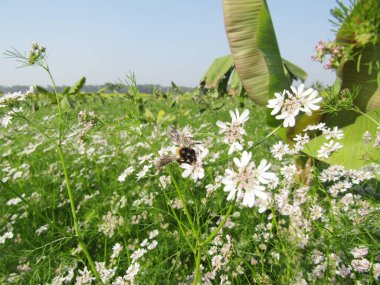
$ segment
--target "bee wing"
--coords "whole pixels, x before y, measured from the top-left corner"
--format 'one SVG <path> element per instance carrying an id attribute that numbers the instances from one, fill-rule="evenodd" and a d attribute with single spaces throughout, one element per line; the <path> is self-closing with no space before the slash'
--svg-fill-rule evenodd
<path id="1" fill-rule="evenodd" d="M 177 158 L 178 157 L 174 156 L 165 155 L 155 160 L 155 165 L 157 169 L 158 169 L 172 162 L 177 160 Z"/>
<path id="2" fill-rule="evenodd" d="M 167 132 L 170 139 L 175 143 L 182 146 L 184 145 L 180 134 L 173 126 L 169 126 L 168 128 L 168 132 Z"/>

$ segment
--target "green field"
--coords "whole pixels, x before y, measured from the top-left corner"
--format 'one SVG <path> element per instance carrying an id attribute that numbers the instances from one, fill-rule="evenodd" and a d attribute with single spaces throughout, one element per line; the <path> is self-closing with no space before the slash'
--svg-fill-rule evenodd
<path id="1" fill-rule="evenodd" d="M 256 106 L 247 98 L 235 97 L 209 98 L 207 104 L 199 99 L 200 95 L 187 93 L 140 94 L 136 90 L 129 94 L 82 95 L 71 99 L 72 107 L 62 104 L 62 126 L 57 113 L 57 104 L 40 104 L 42 95 L 32 95 L 21 114 L 6 128 L 1 129 L 0 141 L 1 213 L 0 246 L 2 257 L 0 264 L 1 284 L 80 284 L 99 283 L 91 270 L 90 257 L 104 284 L 192 284 L 197 266 L 203 284 L 340 284 L 360 279 L 367 284 L 374 284 L 378 261 L 380 228 L 379 217 L 378 182 L 370 177 L 370 170 L 359 172 L 340 170 L 341 178 L 335 174 L 334 182 L 319 174 L 327 165 L 316 162 L 313 178 L 306 184 L 298 180 L 291 155 L 277 162 L 269 150 L 279 139 L 274 136 L 264 139 L 272 131 L 265 123 L 265 108 Z M 258 199 L 253 208 L 245 207 L 227 199 L 221 180 L 227 168 L 233 168 L 233 158 L 242 156 L 238 151 L 228 156 L 229 145 L 224 142 L 216 121 L 230 122 L 229 110 L 250 110 L 249 119 L 245 124 L 244 149 L 251 148 L 252 160 L 258 165 L 263 158 L 272 163 L 271 170 L 279 176 L 278 186 L 268 191 L 270 199 L 265 204 Z M 167 134 L 168 126 L 175 126 L 180 132 L 186 127 L 209 152 L 204 159 L 204 178 L 195 181 L 181 176 L 183 170 L 176 161 L 158 170 L 154 167 L 157 150 L 174 146 Z M 85 110 L 94 112 L 96 119 L 93 127 L 86 131 L 83 122 L 78 120 L 78 113 Z M 56 144 L 60 133 L 62 150 L 72 194 L 72 204 L 69 199 L 65 177 Z M 329 188 L 343 182 L 351 183 L 351 187 L 334 196 L 330 194 Z M 359 246 L 367 248 L 369 252 L 356 259 L 352 252 Z M 215 231 L 227 212 L 229 216 L 222 228 Z M 78 231 L 76 231 L 71 206 L 75 207 Z M 361 267 L 352 263 L 362 262 Z"/>

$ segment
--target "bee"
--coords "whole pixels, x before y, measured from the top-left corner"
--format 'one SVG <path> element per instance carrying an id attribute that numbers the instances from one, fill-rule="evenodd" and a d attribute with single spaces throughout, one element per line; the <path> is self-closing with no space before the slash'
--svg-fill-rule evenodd
<path id="1" fill-rule="evenodd" d="M 194 164 L 197 160 L 197 155 L 194 146 L 199 143 L 194 141 L 190 135 L 185 135 L 177 130 L 171 125 L 168 129 L 168 136 L 174 143 L 178 145 L 178 147 L 176 151 L 176 155 L 165 155 L 156 160 L 156 168 L 160 168 L 176 160 L 179 164 L 185 163 L 190 164 Z"/>

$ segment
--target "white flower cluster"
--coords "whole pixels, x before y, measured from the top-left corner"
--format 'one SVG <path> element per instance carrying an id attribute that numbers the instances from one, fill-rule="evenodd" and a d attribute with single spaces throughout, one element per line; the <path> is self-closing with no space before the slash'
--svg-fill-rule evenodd
<path id="1" fill-rule="evenodd" d="M 228 154 L 232 153 L 236 150 L 241 151 L 243 148 L 243 135 L 246 135 L 246 131 L 243 127 L 244 123 L 248 120 L 249 116 L 249 110 L 245 109 L 240 116 L 238 109 L 236 109 L 235 113 L 231 110 L 229 111 L 232 121 L 227 123 L 219 121 L 215 122 L 220 129 L 219 133 L 225 135 L 224 142 L 230 145 L 230 150 L 229 148 Z"/>
<path id="2" fill-rule="evenodd" d="M 123 182 L 125 181 L 126 177 L 133 173 L 134 169 L 134 167 L 132 166 L 130 166 L 127 168 L 119 175 L 118 180 L 119 182 Z"/>
<path id="3" fill-rule="evenodd" d="M 317 110 L 321 107 L 316 104 L 322 101 L 322 97 L 318 96 L 318 91 L 314 90 L 310 88 L 304 91 L 304 84 L 300 84 L 297 89 L 293 86 L 290 87 L 292 92 L 285 90 L 283 92 L 274 94 L 275 98 L 268 101 L 267 107 L 273 109 L 270 115 L 275 115 L 279 113 L 275 118 L 279 120 L 284 120 L 283 125 L 285 127 L 293 127 L 295 124 L 295 118 L 302 110 L 306 115 L 311 116 L 313 111 Z"/>
<path id="4" fill-rule="evenodd" d="M 294 144 L 292 149 L 289 145 L 280 141 L 271 147 L 271 152 L 276 159 L 282 160 L 285 155 L 293 155 L 298 153 L 303 150 L 305 145 L 310 142 L 310 138 L 307 132 L 312 131 L 321 131 L 323 136 L 329 141 L 325 142 L 317 152 L 318 154 L 317 156 L 322 159 L 327 159 L 335 152 L 343 147 L 343 145 L 335 140 L 340 140 L 345 137 L 343 131 L 336 127 L 332 128 L 326 127 L 325 123 L 321 123 L 317 125 L 310 125 L 303 130 L 304 134 L 298 134 L 293 138 Z"/>
<path id="5" fill-rule="evenodd" d="M 369 180 L 373 178 L 377 175 L 378 170 L 375 166 L 373 169 L 366 167 L 356 170 L 350 169 L 352 170 L 346 170 L 343 166 L 337 165 L 332 165 L 323 170 L 320 175 L 320 180 L 326 183 L 333 182 L 334 184 L 328 186 L 327 191 L 335 198 L 339 193 L 343 193 L 350 189 L 354 186 L 359 184 L 366 180 Z"/>
<path id="6" fill-rule="evenodd" d="M 231 200 L 235 199 L 244 206 L 252 207 L 255 203 L 256 197 L 263 200 L 267 199 L 268 195 L 265 191 L 265 185 L 271 183 L 271 181 L 276 180 L 276 175 L 268 171 L 271 166 L 264 158 L 256 168 L 255 162 L 251 162 L 252 154 L 245 151 L 243 151 L 240 161 L 238 158 L 234 158 L 234 162 L 237 169 L 226 169 L 224 177 L 221 182 L 224 184 L 224 191 L 229 193 L 227 200 Z"/>
<path id="7" fill-rule="evenodd" d="M 157 246 L 158 242 L 153 239 L 159 234 L 158 230 L 154 230 L 149 233 L 149 237 L 143 241 L 140 245 L 140 247 L 131 254 L 130 257 L 132 261 L 131 264 L 126 271 L 126 274 L 123 276 L 118 276 L 114 282 L 111 284 L 116 285 L 124 285 L 135 284 L 135 277 L 139 271 L 140 269 L 140 265 L 137 261 L 141 258 L 149 251 L 153 249 Z"/>
<path id="8" fill-rule="evenodd" d="M 102 224 L 99 225 L 99 232 L 103 232 L 102 233 L 110 238 L 112 238 L 114 234 L 116 229 L 120 226 L 124 224 L 124 220 L 123 217 L 114 215 L 110 210 L 102 219 L 103 220 Z"/>
<path id="9" fill-rule="evenodd" d="M 23 101 L 29 97 L 34 91 L 34 87 L 32 86 L 30 86 L 29 90 L 24 93 L 20 91 L 18 92 L 11 93 L 7 93 L 1 96 L 0 99 L 0 108 L 8 106 L 19 101 Z"/>

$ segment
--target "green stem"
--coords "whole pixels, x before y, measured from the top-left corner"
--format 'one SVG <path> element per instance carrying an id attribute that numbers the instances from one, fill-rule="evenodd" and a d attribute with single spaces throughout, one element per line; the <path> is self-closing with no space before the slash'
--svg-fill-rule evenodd
<path id="1" fill-rule="evenodd" d="M 223 219 L 216 229 L 206 238 L 200 246 L 203 247 L 206 245 L 215 238 L 215 236 L 219 233 L 220 229 L 224 226 L 228 219 L 234 207 L 235 202 L 229 206 L 229 207 L 226 214 L 225 215 Z"/>
<path id="2" fill-rule="evenodd" d="M 170 208 L 177 223 L 179 227 L 182 234 L 186 240 L 187 243 L 194 254 L 196 253 L 196 249 L 195 248 L 190 242 L 184 229 L 183 228 L 182 223 L 179 219 L 176 212 L 175 211 L 170 203 L 167 203 Z M 164 194 L 166 201 L 169 201 L 169 197 L 167 195 L 166 191 L 161 182 L 160 183 L 161 185 L 164 190 Z"/>
<path id="3" fill-rule="evenodd" d="M 380 127 L 380 123 L 378 122 L 366 113 L 361 111 L 356 105 L 355 107 L 354 105 L 353 110 L 356 112 L 366 117 L 377 125 L 377 127 Z"/>
<path id="4" fill-rule="evenodd" d="M 252 150 L 253 149 L 264 141 L 266 140 L 276 132 L 283 126 L 281 125 L 279 125 L 279 126 L 274 129 L 274 130 L 264 137 L 264 138 L 257 142 L 248 149 L 248 151 Z"/>
<path id="5" fill-rule="evenodd" d="M 290 276 L 291 268 L 290 266 L 288 253 L 286 248 L 281 237 L 280 231 L 276 218 L 276 212 L 274 208 L 274 206 L 271 207 L 272 217 L 272 225 L 273 223 L 277 232 L 277 235 L 281 245 L 282 250 L 287 260 L 286 265 L 286 270 L 287 268 L 286 275 L 287 281 L 289 280 Z"/>
<path id="6" fill-rule="evenodd" d="M 58 93 L 56 85 L 53 77 L 47 64 L 46 62 L 46 66 L 42 66 L 43 69 L 47 72 L 51 82 L 53 86 L 54 93 L 56 98 L 58 112 L 59 118 L 59 140 L 58 145 L 61 145 L 63 136 L 63 119 L 60 105 Z"/>
<path id="7" fill-rule="evenodd" d="M 198 246 L 197 253 L 195 260 L 196 265 L 195 272 L 194 280 L 193 284 L 195 285 L 200 284 L 202 283 L 200 271 L 201 257 L 201 253 L 202 249 L 199 247 Z M 199 284 L 198 282 L 199 280 Z"/>
<path id="8" fill-rule="evenodd" d="M 79 245 L 85 255 L 93 273 L 100 284 L 103 284 L 99 275 L 99 274 L 96 269 L 93 261 L 85 245 L 82 240 L 82 238 L 79 227 L 76 214 L 75 205 L 74 199 L 70 184 L 69 177 L 65 161 L 64 159 L 62 150 L 60 145 L 57 146 L 64 174 L 66 184 L 67 192 L 69 197 L 72 216 L 74 224 L 74 227 L 75 233 L 79 240 Z"/>
<path id="9" fill-rule="evenodd" d="M 82 240 L 82 237 L 80 231 L 76 214 L 75 205 L 73 194 L 71 189 L 69 177 L 65 160 L 63 154 L 61 145 L 63 136 L 63 119 L 61 111 L 59 99 L 57 90 L 56 85 L 48 66 L 46 62 L 46 65 L 40 65 L 48 74 L 53 86 L 57 104 L 59 119 L 59 138 L 58 143 L 53 139 L 48 136 L 42 129 L 24 117 L 23 118 L 25 119 L 34 127 L 46 138 L 54 143 L 59 153 L 61 164 L 64 174 L 67 191 L 69 197 L 70 203 L 71 212 L 74 225 L 75 234 L 79 240 L 78 242 L 81 249 L 84 253 L 90 266 L 93 273 L 100 284 L 103 284 L 99 274 L 96 269 L 93 261 L 85 245 Z"/>

